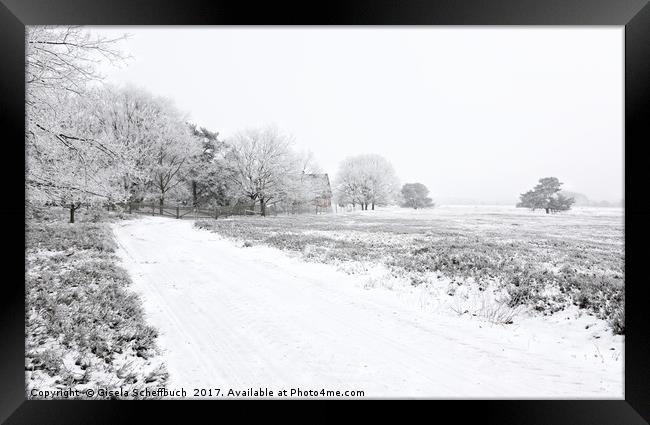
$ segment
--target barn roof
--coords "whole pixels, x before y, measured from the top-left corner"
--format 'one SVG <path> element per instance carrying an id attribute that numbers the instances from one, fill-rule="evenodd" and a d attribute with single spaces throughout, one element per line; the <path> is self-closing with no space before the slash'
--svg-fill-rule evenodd
<path id="1" fill-rule="evenodd" d="M 321 195 L 326 196 L 331 196 L 331 189 L 328 174 L 326 173 L 305 173 L 304 175 L 308 180 L 313 190 L 321 192 Z"/>

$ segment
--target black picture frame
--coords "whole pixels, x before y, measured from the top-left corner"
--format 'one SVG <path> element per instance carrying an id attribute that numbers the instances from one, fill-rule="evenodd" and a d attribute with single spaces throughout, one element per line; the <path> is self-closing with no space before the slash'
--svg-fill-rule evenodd
<path id="1" fill-rule="evenodd" d="M 214 417 L 225 405 L 204 404 L 188 406 L 187 401 L 133 403 L 122 401 L 27 401 L 24 392 L 24 273 L 19 247 L 24 241 L 24 230 L 17 224 L 24 220 L 24 191 L 17 180 L 24 166 L 24 107 L 24 30 L 26 25 L 51 24 L 118 25 L 476 25 L 625 26 L 625 206 L 626 294 L 625 378 L 625 400 L 514 400 L 438 401 L 418 409 L 425 418 L 450 417 L 453 422 L 480 421 L 492 423 L 541 424 L 641 424 L 650 421 L 650 340 L 646 306 L 648 290 L 644 279 L 650 203 L 645 186 L 647 165 L 643 147 L 650 135 L 650 7 L 647 0 L 460 0 L 429 1 L 347 0 L 305 2 L 298 4 L 270 2 L 186 0 L 182 1 L 110 0 L 87 1 L 79 0 L 0 0 L 0 114 L 3 118 L 2 137 L 5 162 L 1 169 L 5 203 L 1 210 L 4 242 L 2 291 L 0 297 L 0 420 L 9 424 L 28 423 L 82 424 L 131 422 L 137 415 L 152 423 L 158 417 L 177 422 L 191 422 L 192 413 L 207 413 Z M 404 412 L 413 410 L 413 406 L 361 407 L 383 414 L 393 413 L 404 420 Z M 340 419 L 347 419 L 333 409 L 310 406 L 307 410 L 323 419 L 329 413 Z M 237 405 L 235 421 L 247 420 L 252 410 Z"/>

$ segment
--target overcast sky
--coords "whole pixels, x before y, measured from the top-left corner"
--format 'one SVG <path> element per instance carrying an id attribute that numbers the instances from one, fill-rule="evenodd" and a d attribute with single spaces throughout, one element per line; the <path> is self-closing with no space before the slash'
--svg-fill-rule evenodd
<path id="1" fill-rule="evenodd" d="M 110 83 L 140 85 L 155 94 L 169 97 L 196 123 L 227 137 L 239 129 L 273 123 L 295 136 L 297 148 L 311 150 L 322 168 L 333 178 L 343 157 L 363 153 L 377 153 L 390 159 L 402 183 L 418 181 L 428 186 L 434 199 L 469 198 L 484 202 L 515 202 L 519 194 L 531 188 L 540 177 L 555 176 L 565 183 L 564 188 L 584 193 L 592 200 L 620 200 L 623 196 L 623 27 L 562 28 L 450 27 L 287 28 L 283 27 L 96 27 L 91 30 L 111 35 L 125 33 L 132 35 L 120 47 L 134 58 L 118 68 L 101 68 Z"/>

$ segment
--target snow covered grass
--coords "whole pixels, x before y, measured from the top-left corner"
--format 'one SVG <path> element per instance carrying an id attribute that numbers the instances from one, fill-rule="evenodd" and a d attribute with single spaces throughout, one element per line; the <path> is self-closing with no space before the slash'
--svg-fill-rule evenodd
<path id="1" fill-rule="evenodd" d="M 481 292 L 469 281 L 460 285 L 432 272 L 422 274 L 425 282 L 415 286 L 405 276 L 396 276 L 386 265 L 367 261 L 347 261 L 331 264 L 304 260 L 305 252 L 286 250 L 224 237 L 194 227 L 191 221 L 159 217 L 144 217 L 111 225 L 119 245 L 117 253 L 133 280 L 133 291 L 141 296 L 149 323 L 161 331 L 158 341 L 170 373 L 168 388 L 209 388 L 217 381 L 222 388 L 309 388 L 316 387 L 365 390 L 365 397 L 510 398 L 623 397 L 623 335 L 614 335 L 605 323 L 573 305 L 550 316 L 520 314 L 511 325 L 508 318 L 524 308 L 498 303 L 506 291 L 490 285 Z M 455 287 L 453 297 L 446 293 Z"/>
<path id="2" fill-rule="evenodd" d="M 467 311 L 498 323 L 511 323 L 517 313 L 525 310 L 537 314 L 549 315 L 574 305 L 607 322 L 615 333 L 624 334 L 624 270 L 623 215 L 621 209 L 581 208 L 568 213 L 547 215 L 542 212 L 503 207 L 442 207 L 430 210 L 390 209 L 339 214 L 266 217 L 235 217 L 227 219 L 197 221 L 197 227 L 211 230 L 225 237 L 239 240 L 247 245 L 260 244 L 296 252 L 309 261 L 338 264 L 343 270 L 354 272 L 355 264 L 369 263 L 386 268 L 394 279 L 409 281 L 411 285 L 430 288 L 433 295 L 441 296 L 441 286 L 445 295 L 471 303 L 471 307 L 459 307 L 460 301 L 448 303 L 463 312 Z"/>
<path id="3" fill-rule="evenodd" d="M 92 219 L 72 224 L 67 223 L 54 213 L 48 221 L 29 219 L 26 228 L 26 395 L 31 398 L 31 389 L 53 391 L 58 388 L 83 390 L 91 388 L 138 390 L 148 387 L 163 387 L 167 380 L 167 372 L 158 357 L 156 344 L 157 330 L 145 324 L 141 302 L 135 294 L 126 289 L 132 283 L 126 271 L 117 265 L 116 246 L 110 229 L 106 223 L 94 223 Z"/>

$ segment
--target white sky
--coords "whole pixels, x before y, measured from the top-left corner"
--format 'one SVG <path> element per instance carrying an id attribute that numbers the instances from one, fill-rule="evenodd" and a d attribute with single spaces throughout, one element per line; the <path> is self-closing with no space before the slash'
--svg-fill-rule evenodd
<path id="1" fill-rule="evenodd" d="M 565 183 L 564 188 L 586 194 L 591 200 L 620 200 L 623 196 L 623 27 L 560 28 L 556 27 L 333 27 L 91 27 L 92 31 L 112 35 L 128 32 L 132 36 L 120 46 L 134 58 L 119 68 L 102 68 L 108 82 L 134 84 L 170 98 L 198 124 L 220 133 L 223 139 L 242 128 L 273 123 L 295 136 L 298 149 L 311 149 L 321 167 L 334 178 L 340 159 L 353 154 L 377 153 L 392 161 L 401 182 L 419 181 L 428 186 L 434 199 L 455 197 L 487 202 L 515 202 L 519 194 L 533 187 L 540 177 L 555 176 Z"/>

